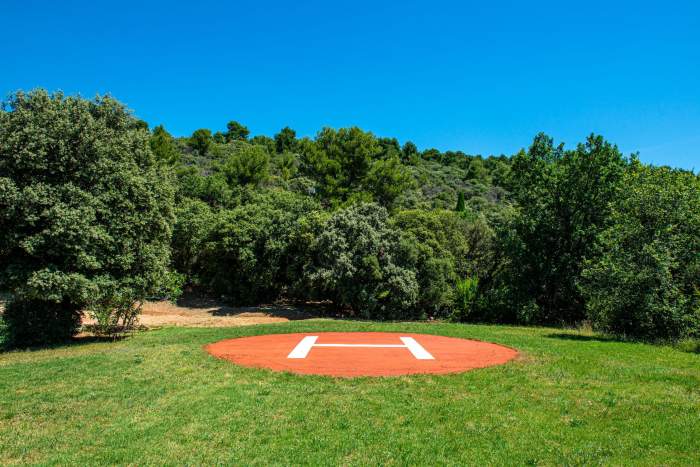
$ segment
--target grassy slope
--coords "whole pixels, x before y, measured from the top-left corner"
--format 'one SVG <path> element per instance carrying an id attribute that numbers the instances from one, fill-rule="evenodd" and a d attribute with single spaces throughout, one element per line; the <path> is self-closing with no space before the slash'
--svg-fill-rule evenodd
<path id="1" fill-rule="evenodd" d="M 84 344 L 46 350 L 0 354 L 0 463 L 196 463 L 291 464 L 295 463 L 344 464 L 456 464 L 489 462 L 499 464 L 699 464 L 700 456 L 700 355 L 681 352 L 671 348 L 579 338 L 553 329 L 439 324 L 383 324 L 318 321 L 227 329 L 169 328 L 140 334 L 123 342 Z M 205 354 L 201 345 L 225 338 L 262 333 L 320 331 L 325 330 L 374 330 L 422 332 L 481 339 L 513 346 L 524 352 L 524 358 L 502 366 L 455 375 L 346 380 L 292 375 L 240 368 Z"/>

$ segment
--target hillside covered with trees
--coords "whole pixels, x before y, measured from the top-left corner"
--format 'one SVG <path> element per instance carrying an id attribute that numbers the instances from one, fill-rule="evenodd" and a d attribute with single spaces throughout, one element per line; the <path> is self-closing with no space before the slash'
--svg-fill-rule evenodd
<path id="1" fill-rule="evenodd" d="M 251 135 L 243 123 L 230 121 L 223 132 L 201 128 L 188 137 L 174 137 L 161 125 L 150 128 L 109 96 L 88 100 L 38 90 L 11 96 L 0 114 L 0 289 L 13 293 L 3 318 L 8 341 L 20 345 L 61 340 L 75 333 L 84 312 L 96 316 L 104 332 L 133 324 L 142 299 L 175 296 L 185 287 L 220 296 L 235 304 L 257 304 L 277 300 L 326 301 L 349 316 L 393 320 L 437 318 L 475 322 L 569 325 L 587 321 L 603 332 L 645 339 L 674 339 L 700 336 L 700 178 L 691 171 L 646 165 L 596 134 L 569 149 L 545 134 L 536 135 L 527 148 L 513 155 L 487 156 L 423 148 L 356 128 L 321 128 L 314 138 L 300 137 L 288 126 L 271 136 Z"/>

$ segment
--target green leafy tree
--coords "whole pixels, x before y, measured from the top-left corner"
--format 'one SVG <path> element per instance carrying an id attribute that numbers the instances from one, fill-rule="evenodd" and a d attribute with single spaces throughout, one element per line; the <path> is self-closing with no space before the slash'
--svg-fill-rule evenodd
<path id="1" fill-rule="evenodd" d="M 224 133 L 220 131 L 216 131 L 213 135 L 212 137 L 212 141 L 217 144 L 223 144 L 227 143 L 226 136 Z"/>
<path id="2" fill-rule="evenodd" d="M 583 275 L 582 287 L 589 317 L 598 329 L 620 335 L 648 339 L 675 339 L 700 335 L 700 178 L 690 172 L 646 166 L 635 161 L 622 182 L 625 188 L 614 202 L 610 225 L 598 237 L 599 254 L 587 262 Z"/>
<path id="3" fill-rule="evenodd" d="M 338 211 L 331 216 L 312 246 L 313 265 L 308 268 L 309 283 L 313 284 L 320 296 L 332 299 L 337 306 L 350 308 L 360 316 L 373 319 L 408 318 L 408 313 L 415 309 L 419 288 L 414 271 L 401 267 L 395 262 L 395 258 L 401 254 L 399 250 L 400 244 L 398 232 L 388 226 L 388 212 L 377 204 L 358 204 Z"/>
<path id="4" fill-rule="evenodd" d="M 458 212 L 464 212 L 466 209 L 464 193 L 460 191 L 458 195 L 458 199 L 457 204 L 455 210 Z"/>
<path id="5" fill-rule="evenodd" d="M 296 155 L 288 152 L 279 154 L 275 157 L 274 161 L 278 171 L 279 175 L 283 180 L 288 181 L 294 177 L 297 173 L 299 168 L 299 163 L 298 159 Z"/>
<path id="6" fill-rule="evenodd" d="M 176 222 L 173 229 L 172 242 L 172 262 L 177 271 L 183 274 L 193 283 L 197 284 L 201 268 L 201 256 L 205 241 L 209 235 L 216 218 L 215 212 L 206 202 L 196 199 L 186 199 L 176 208 Z"/>
<path id="7" fill-rule="evenodd" d="M 611 203 L 619 193 L 621 178 L 627 163 L 617 148 L 600 137 L 591 135 L 584 144 L 579 144 L 575 150 L 564 151 L 563 145 L 555 147 L 551 138 L 541 133 L 535 139 L 528 152 L 521 152 L 514 157 L 510 181 L 513 195 L 519 206 L 519 214 L 513 226 L 517 240 L 509 251 L 518 299 L 524 313 L 520 315 L 520 320 L 550 323 L 575 322 L 585 318 L 584 302 L 578 287 L 584 260 L 594 254 L 593 246 L 597 235 L 608 225 Z"/>
<path id="8" fill-rule="evenodd" d="M 207 153 L 213 142 L 212 137 L 211 131 L 208 129 L 199 129 L 195 130 L 189 139 L 188 143 L 190 147 L 194 151 L 201 156 L 206 156 Z"/>
<path id="9" fill-rule="evenodd" d="M 395 155 L 387 159 L 381 159 L 374 162 L 366 177 L 363 184 L 370 193 L 376 202 L 388 208 L 392 207 L 396 199 L 406 190 L 412 187 L 413 183 L 413 179 L 410 173 L 401 163 L 397 155 Z"/>
<path id="10" fill-rule="evenodd" d="M 257 135 L 249 140 L 251 144 L 261 146 L 265 148 L 269 154 L 274 154 L 276 151 L 276 143 L 274 139 L 267 136 L 261 135 Z"/>
<path id="11" fill-rule="evenodd" d="M 278 153 L 291 152 L 295 152 L 296 148 L 296 132 L 289 127 L 284 127 L 281 131 L 274 136 L 276 152 Z"/>
<path id="12" fill-rule="evenodd" d="M 181 155 L 172 136 L 166 131 L 162 124 L 156 127 L 155 127 L 150 139 L 150 146 L 155 158 L 155 160 L 164 165 L 171 166 L 175 166 L 179 164 L 181 160 Z"/>
<path id="13" fill-rule="evenodd" d="M 412 141 L 408 141 L 401 147 L 401 158 L 403 162 L 408 162 L 419 156 L 419 152 L 417 147 Z"/>
<path id="14" fill-rule="evenodd" d="M 227 125 L 227 131 L 225 135 L 226 142 L 237 141 L 246 141 L 250 132 L 247 127 L 236 121 L 230 121 Z"/>
<path id="15" fill-rule="evenodd" d="M 0 113 L 0 226 L 0 288 L 12 289 L 14 297 L 5 317 L 16 345 L 43 343 L 69 338 L 77 329 L 83 311 L 108 310 L 105 325 L 117 325 L 113 317 L 125 324 L 132 320 L 140 301 L 149 295 L 162 293 L 163 284 L 169 283 L 169 242 L 173 217 L 173 189 L 169 176 L 161 171 L 150 149 L 148 132 L 134 125 L 134 119 L 119 102 L 107 96 L 90 100 L 37 90 L 11 96 Z"/>
<path id="16" fill-rule="evenodd" d="M 375 136 L 356 127 L 336 129 L 324 128 L 318 135 L 316 139 L 316 145 L 324 156 L 315 161 L 314 169 L 324 183 L 327 196 L 344 201 L 350 198 L 354 194 L 362 190 L 362 183 L 369 172 L 374 161 L 380 158 L 383 149 Z"/>
<path id="17" fill-rule="evenodd" d="M 465 278 L 457 280 L 455 286 L 455 301 L 452 318 L 463 322 L 469 318 L 473 311 L 475 302 L 477 298 L 479 278 L 477 277 L 465 277 Z"/>
<path id="18" fill-rule="evenodd" d="M 318 208 L 318 203 L 309 198 L 288 191 L 256 193 L 248 202 L 233 209 L 219 211 L 206 238 L 200 242 L 202 246 L 198 262 L 194 267 L 200 274 L 202 284 L 211 290 L 229 297 L 235 304 L 256 304 L 278 298 L 287 283 L 287 265 L 291 262 L 289 250 L 297 225 L 304 216 Z"/>
<path id="19" fill-rule="evenodd" d="M 222 164 L 218 167 L 218 171 L 225 176 L 229 186 L 242 185 L 257 186 L 269 177 L 270 156 L 263 147 L 254 145 L 244 144 L 234 149 L 224 160 Z"/>

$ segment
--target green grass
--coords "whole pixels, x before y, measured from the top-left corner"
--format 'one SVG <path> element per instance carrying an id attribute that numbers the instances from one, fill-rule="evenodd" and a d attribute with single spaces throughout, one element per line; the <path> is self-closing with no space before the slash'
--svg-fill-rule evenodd
<path id="1" fill-rule="evenodd" d="M 383 324 L 313 320 L 285 324 L 226 329 L 167 328 L 138 334 L 124 341 L 92 343 L 35 351 L 20 351 L 0 354 L 0 464 L 24 463 L 92 465 L 97 464 L 357 464 L 608 464 L 677 465 L 700 464 L 700 355 L 666 347 L 612 341 L 555 329 L 444 324 Z M 208 355 L 201 346 L 222 339 L 259 333 L 366 330 L 420 332 L 487 340 L 519 348 L 524 356 L 503 366 L 446 376 L 341 379 L 302 376 L 241 368 Z"/>

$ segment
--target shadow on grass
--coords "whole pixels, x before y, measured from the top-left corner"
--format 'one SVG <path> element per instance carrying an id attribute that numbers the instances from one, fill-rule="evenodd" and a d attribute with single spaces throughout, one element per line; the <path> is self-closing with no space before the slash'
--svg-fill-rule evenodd
<path id="1" fill-rule="evenodd" d="M 694 339 L 690 339 L 682 340 L 675 345 L 676 348 L 684 352 L 696 354 L 700 355 L 700 338 Z"/>
<path id="2" fill-rule="evenodd" d="M 562 332 L 547 334 L 545 337 L 566 340 L 585 342 L 609 342 L 632 343 L 636 343 L 663 346 L 670 346 L 677 350 L 688 353 L 696 354 L 700 354 L 700 339 L 689 339 L 678 341 L 649 341 L 619 338 L 618 337 L 602 335 L 589 335 L 569 333 Z"/>
<path id="3" fill-rule="evenodd" d="M 107 336 L 79 335 L 65 341 L 42 345 L 29 345 L 7 346 L 0 346 L 0 353 L 15 351 L 28 351 L 51 350 L 72 347 L 76 347 L 96 343 L 111 343 L 120 341 L 128 338 L 131 334 L 123 335 L 111 337 Z"/>
<path id="4" fill-rule="evenodd" d="M 622 339 L 610 336 L 598 335 L 589 335 L 577 334 L 561 332 L 547 334 L 545 337 L 566 340 L 586 342 L 629 342 Z"/>

